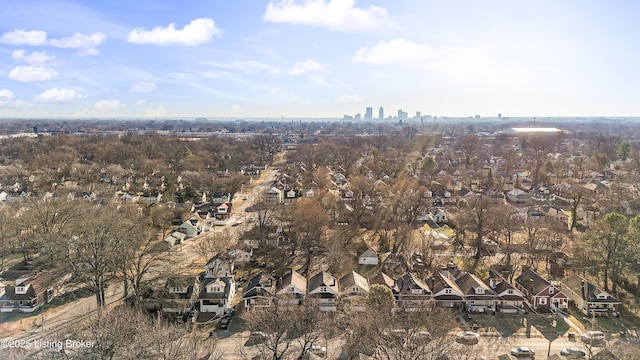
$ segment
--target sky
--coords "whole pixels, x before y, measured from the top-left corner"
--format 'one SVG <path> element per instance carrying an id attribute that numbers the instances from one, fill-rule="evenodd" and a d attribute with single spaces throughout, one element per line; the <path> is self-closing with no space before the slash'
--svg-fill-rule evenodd
<path id="1" fill-rule="evenodd" d="M 635 17 L 640 11 L 640 1 L 547 0 L 536 1 L 472 0 L 445 1 L 417 0 L 151 0 L 122 1 L 102 0 L 3 0 L 0 9 L 0 118 L 161 118 L 186 117 L 230 118 L 301 117 L 340 118 L 345 114 L 365 113 L 365 107 L 372 107 L 375 118 L 381 105 L 388 116 L 402 109 L 412 116 L 416 111 L 435 116 L 564 116 L 640 116 L 640 24 Z"/>

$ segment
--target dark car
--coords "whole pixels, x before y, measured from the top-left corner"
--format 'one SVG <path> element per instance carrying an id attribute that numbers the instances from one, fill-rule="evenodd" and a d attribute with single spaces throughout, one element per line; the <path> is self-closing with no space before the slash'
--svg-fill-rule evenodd
<path id="1" fill-rule="evenodd" d="M 224 317 L 220 320 L 219 327 L 219 328 L 225 330 L 223 329 L 228 329 L 229 326 L 231 321 L 231 317 Z"/>
<path id="2" fill-rule="evenodd" d="M 577 359 L 586 357 L 586 351 L 580 348 L 576 347 L 568 347 L 570 348 L 565 348 L 560 351 L 561 355 L 571 359 Z"/>

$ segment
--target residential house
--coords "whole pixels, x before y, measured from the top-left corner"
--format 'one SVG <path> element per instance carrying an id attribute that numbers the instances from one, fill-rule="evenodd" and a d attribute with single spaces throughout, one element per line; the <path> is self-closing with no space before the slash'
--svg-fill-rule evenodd
<path id="1" fill-rule="evenodd" d="M 203 275 L 199 278 L 200 282 L 198 286 L 200 290 L 198 297 L 199 311 L 205 313 L 215 313 L 216 316 L 222 316 L 230 307 L 231 302 L 234 298 L 236 285 L 234 279 L 228 276 L 222 277 L 212 277 L 207 275 Z"/>
<path id="2" fill-rule="evenodd" d="M 525 203 L 530 202 L 531 198 L 530 194 L 525 191 L 522 190 L 517 188 L 515 188 L 510 191 L 506 193 L 506 199 L 511 202 L 516 203 Z"/>
<path id="3" fill-rule="evenodd" d="M 264 272 L 260 272 L 249 280 L 244 291 L 243 296 L 244 308 L 249 309 L 259 307 L 269 307 L 273 304 L 276 287 L 276 279 L 270 275 Z"/>
<path id="4" fill-rule="evenodd" d="M 231 201 L 231 197 L 229 193 L 225 192 L 214 192 L 212 195 L 211 200 L 211 204 L 216 205 L 226 203 Z"/>
<path id="5" fill-rule="evenodd" d="M 367 279 L 354 271 L 351 271 L 339 279 L 339 296 L 341 303 L 345 306 L 357 311 L 364 311 L 365 309 L 364 305 L 367 295 L 368 297 L 370 287 Z"/>
<path id="6" fill-rule="evenodd" d="M 339 292 L 338 280 L 332 275 L 326 271 L 322 271 L 308 280 L 308 297 L 317 304 L 320 311 L 337 311 L 336 302 Z"/>
<path id="7" fill-rule="evenodd" d="M 307 289 L 307 279 L 291 268 L 288 272 L 278 279 L 276 286 L 276 295 L 279 303 L 295 305 L 300 305 L 305 296 Z"/>
<path id="8" fill-rule="evenodd" d="M 524 294 L 530 307 L 535 310 L 542 309 L 551 309 L 555 308 L 562 309 L 567 309 L 568 305 L 568 296 L 557 286 L 552 284 L 528 267 L 524 267 L 520 276 L 515 279 L 515 287 Z"/>
<path id="9" fill-rule="evenodd" d="M 389 288 L 397 301 L 400 295 L 400 288 L 398 282 L 394 279 L 382 272 L 379 272 L 377 275 L 369 279 L 369 285 L 380 285 Z"/>
<path id="10" fill-rule="evenodd" d="M 558 207 L 555 207 L 551 206 L 553 207 L 548 207 L 545 212 L 545 216 L 552 219 L 556 221 L 562 225 L 567 226 L 567 229 L 570 226 L 569 221 L 570 216 L 570 212 L 562 209 Z"/>
<path id="11" fill-rule="evenodd" d="M 207 276 L 214 277 L 222 277 L 233 276 L 235 268 L 234 263 L 227 254 L 220 254 L 209 259 L 205 265 L 205 272 Z"/>
<path id="12" fill-rule="evenodd" d="M 248 246 L 244 246 L 246 247 L 237 248 L 230 250 L 228 254 L 231 259 L 233 259 L 233 262 L 241 265 L 246 264 L 252 260 L 253 252 L 253 248 Z"/>
<path id="13" fill-rule="evenodd" d="M 168 243 L 169 245 L 173 247 L 173 246 L 181 244 L 186 238 L 186 234 L 183 233 L 178 231 L 174 231 L 168 235 L 164 237 L 164 241 Z"/>
<path id="14" fill-rule="evenodd" d="M 432 307 L 434 303 L 431 290 L 426 283 L 421 280 L 415 275 L 411 273 L 408 273 L 396 280 L 399 289 L 396 303 L 398 308 L 402 308 L 406 311 L 416 311 Z"/>
<path id="15" fill-rule="evenodd" d="M 192 238 L 200 234 L 201 230 L 197 226 L 197 224 L 190 220 L 186 220 L 179 225 L 176 230 L 177 231 L 185 234 L 187 239 Z"/>
<path id="16" fill-rule="evenodd" d="M 0 293 L 4 293 L 0 297 L 0 312 L 16 312 L 31 313 L 35 311 L 39 308 L 40 304 L 36 290 L 28 278 L 15 279 L 15 285 L 0 285 Z"/>
<path id="17" fill-rule="evenodd" d="M 272 187 L 264 193 L 265 195 L 265 201 L 271 203 L 275 203 L 280 204 L 284 202 L 284 192 L 276 187 Z"/>
<path id="18" fill-rule="evenodd" d="M 222 226 L 230 224 L 234 222 L 233 203 L 229 202 L 219 204 L 215 205 L 212 210 L 214 219 L 213 224 L 218 226 Z"/>
<path id="19" fill-rule="evenodd" d="M 466 309 L 468 312 L 495 313 L 496 309 L 497 296 L 495 291 L 476 276 L 476 275 L 466 272 L 457 277 L 455 281 L 465 298 Z"/>
<path id="20" fill-rule="evenodd" d="M 511 314 L 523 311 L 526 299 L 524 294 L 507 281 L 503 274 L 497 272 L 492 268 L 490 271 L 490 277 L 488 280 L 489 287 L 496 293 L 497 303 L 497 311 Z"/>
<path id="21" fill-rule="evenodd" d="M 449 268 L 445 268 L 434 274 L 427 280 L 427 284 L 431 290 L 432 296 L 437 306 L 451 308 L 464 306 L 465 301 L 464 294 L 455 281 L 455 276 L 451 273 Z"/>
<path id="22" fill-rule="evenodd" d="M 289 189 L 284 192 L 284 197 L 283 202 L 286 204 L 290 204 L 295 202 L 298 197 L 298 192 L 294 189 Z"/>
<path id="23" fill-rule="evenodd" d="M 379 260 L 377 255 L 373 250 L 369 249 L 366 250 L 366 251 L 362 253 L 359 257 L 359 261 L 358 261 L 360 265 L 378 265 Z"/>
<path id="24" fill-rule="evenodd" d="M 568 295 L 570 299 L 574 302 L 577 308 L 581 310 L 584 314 L 589 316 L 596 315 L 610 315 L 617 316 L 621 301 L 591 282 L 586 280 L 578 275 L 574 275 L 560 281 L 562 291 Z"/>
<path id="25" fill-rule="evenodd" d="M 144 294 L 143 301 L 147 310 L 151 311 L 155 311 L 159 310 L 164 312 L 182 314 L 189 312 L 192 307 L 195 300 L 194 287 L 196 279 L 192 276 L 184 275 L 173 275 L 166 279 L 165 283 L 161 288 L 153 289 Z"/>
<path id="26" fill-rule="evenodd" d="M 302 192 L 302 197 L 307 198 L 314 198 L 315 196 L 315 191 L 312 189 L 307 189 Z"/>

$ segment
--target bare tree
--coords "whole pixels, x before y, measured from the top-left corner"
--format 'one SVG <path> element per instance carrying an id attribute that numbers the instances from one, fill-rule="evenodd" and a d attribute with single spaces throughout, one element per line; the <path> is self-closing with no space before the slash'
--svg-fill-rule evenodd
<path id="1" fill-rule="evenodd" d="M 122 239 L 126 239 L 138 230 L 138 224 L 119 209 L 108 206 L 87 206 L 83 210 L 83 221 L 75 226 L 71 235 L 58 241 L 57 249 L 60 255 L 73 272 L 75 280 L 87 286 L 94 294 L 97 302 L 98 314 L 101 314 L 103 308 L 106 304 L 105 294 L 108 282 L 115 277 L 118 270 L 122 250 L 117 245 L 122 243 Z"/>
<path id="2" fill-rule="evenodd" d="M 292 308 L 276 298 L 272 306 L 265 308 L 254 308 L 245 312 L 241 315 L 248 329 L 259 334 L 257 346 L 263 358 L 277 360 L 289 358 L 298 352 L 300 359 L 305 349 L 320 338 L 324 329 L 322 317 L 318 310 L 310 304 Z"/>

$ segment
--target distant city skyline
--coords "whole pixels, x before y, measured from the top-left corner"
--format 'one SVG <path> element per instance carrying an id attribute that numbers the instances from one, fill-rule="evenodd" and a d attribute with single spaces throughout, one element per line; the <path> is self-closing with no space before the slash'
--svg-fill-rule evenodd
<path id="1" fill-rule="evenodd" d="M 435 117 L 496 117 L 499 112 L 507 117 L 592 116 L 631 117 L 640 115 L 636 89 L 639 79 L 640 44 L 635 39 L 640 27 L 635 18 L 640 2 L 618 0 L 607 2 L 572 0 L 509 3 L 495 0 L 466 0 L 451 2 L 424 0 L 385 1 L 377 0 L 257 0 L 252 2 L 140 0 L 131 3 L 81 0 L 5 0 L 0 11 L 0 118 L 198 118 L 341 118 L 346 114 L 376 121 L 373 110 L 382 105 L 389 117 L 402 108 L 410 119 L 416 110 Z"/>

